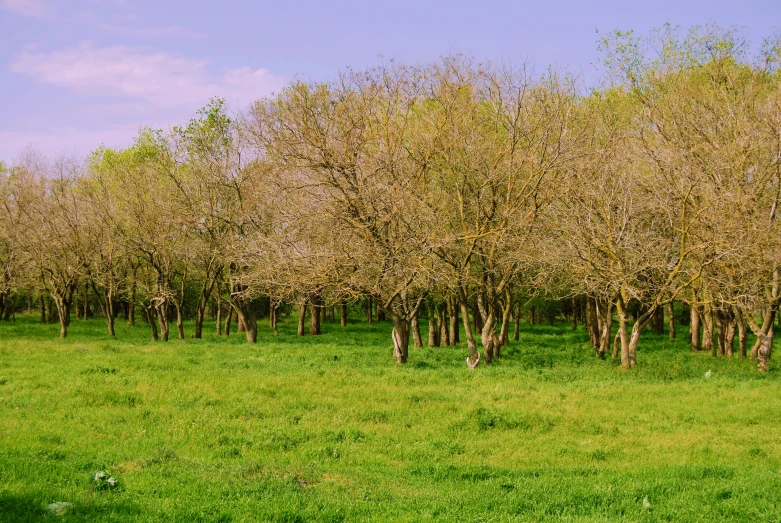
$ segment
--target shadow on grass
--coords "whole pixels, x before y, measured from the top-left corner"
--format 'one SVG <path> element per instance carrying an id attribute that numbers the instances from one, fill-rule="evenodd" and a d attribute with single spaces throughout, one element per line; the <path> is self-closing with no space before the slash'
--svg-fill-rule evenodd
<path id="1" fill-rule="evenodd" d="M 52 496 L 41 494 L 27 494 L 19 495 L 5 492 L 0 494 L 0 521 L 23 523 L 29 522 L 58 521 L 74 522 L 79 521 L 126 521 L 141 514 L 140 509 L 133 504 L 127 502 L 114 499 L 110 502 L 92 503 L 77 502 L 64 504 L 59 511 L 50 509 L 50 504 L 42 500 L 52 498 Z"/>

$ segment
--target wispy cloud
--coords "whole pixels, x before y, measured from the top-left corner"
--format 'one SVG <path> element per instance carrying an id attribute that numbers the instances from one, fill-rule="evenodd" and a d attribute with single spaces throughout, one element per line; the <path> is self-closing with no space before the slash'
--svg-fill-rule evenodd
<path id="1" fill-rule="evenodd" d="M 115 36 L 121 36 L 133 38 L 161 38 L 165 37 L 195 39 L 205 36 L 197 31 L 174 25 L 168 26 L 133 27 L 102 23 L 97 26 L 102 30 Z"/>
<path id="2" fill-rule="evenodd" d="M 63 87 L 77 93 L 96 96 L 111 96 L 139 100 L 162 107 L 199 106 L 213 96 L 225 97 L 231 104 L 242 105 L 278 90 L 284 85 L 285 80 L 264 69 L 254 69 L 247 67 L 225 70 L 216 74 L 209 70 L 208 61 L 189 59 L 176 54 L 137 47 L 120 46 L 98 47 L 88 42 L 83 42 L 74 47 L 48 53 L 23 52 L 11 65 L 12 71 L 31 77 L 39 82 Z"/>
<path id="3" fill-rule="evenodd" d="M 48 15 L 51 11 L 52 6 L 47 0 L 0 0 L 0 6 L 4 10 L 23 16 L 34 17 L 39 18 Z"/>

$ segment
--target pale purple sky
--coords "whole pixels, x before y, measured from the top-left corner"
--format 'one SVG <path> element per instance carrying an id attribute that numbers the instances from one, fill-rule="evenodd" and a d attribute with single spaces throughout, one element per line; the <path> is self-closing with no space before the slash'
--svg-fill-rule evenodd
<path id="1" fill-rule="evenodd" d="M 382 57 L 417 63 L 457 51 L 480 60 L 529 61 L 542 70 L 549 65 L 574 71 L 587 80 L 597 78 L 596 30 L 632 29 L 643 34 L 667 21 L 687 27 L 712 21 L 724 26 L 742 26 L 756 42 L 781 24 L 781 0 L 690 0 L 505 1 L 483 2 L 404 0 L 389 2 L 357 1 L 301 2 L 174 0 L 0 0 L 0 159 L 9 164 L 24 147 L 33 146 L 45 154 L 74 153 L 85 154 L 102 144 L 114 147 L 127 146 L 142 125 L 165 127 L 185 121 L 212 96 L 224 96 L 233 111 L 245 107 L 250 101 L 279 89 L 293 77 L 318 80 L 330 78 L 346 66 L 363 67 L 378 63 Z"/>

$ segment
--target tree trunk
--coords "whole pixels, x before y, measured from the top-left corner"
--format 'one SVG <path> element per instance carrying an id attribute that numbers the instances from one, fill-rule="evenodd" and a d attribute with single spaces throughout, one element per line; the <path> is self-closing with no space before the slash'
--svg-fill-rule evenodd
<path id="1" fill-rule="evenodd" d="M 247 311 L 244 315 L 243 322 L 245 326 L 246 340 L 250 343 L 257 343 L 257 322 L 254 309 L 251 303 L 248 303 Z"/>
<path id="2" fill-rule="evenodd" d="M 427 307 L 428 325 L 428 346 L 433 348 L 434 347 L 439 347 L 440 345 L 439 334 L 437 324 L 437 316 L 435 307 L 429 302 Z"/>
<path id="3" fill-rule="evenodd" d="M 346 301 L 342 301 L 340 304 L 340 326 L 345 327 L 347 326 L 347 317 L 348 313 Z"/>
<path id="4" fill-rule="evenodd" d="M 278 325 L 278 320 L 279 308 L 273 301 L 270 305 L 269 313 L 270 317 L 270 326 L 273 332 L 274 336 L 279 336 Z"/>
<path id="5" fill-rule="evenodd" d="M 700 319 L 699 308 L 696 304 L 692 304 L 690 308 L 690 340 L 692 349 L 692 352 L 699 352 L 702 348 L 701 344 L 700 323 Z"/>
<path id="6" fill-rule="evenodd" d="M 321 324 L 322 312 L 324 309 L 321 298 L 318 296 L 313 296 L 310 301 L 310 326 L 309 331 L 310 335 L 321 335 Z"/>
<path id="7" fill-rule="evenodd" d="M 483 352 L 485 363 L 490 365 L 498 351 L 499 340 L 496 334 L 496 321 L 495 308 L 492 303 L 485 304 L 482 294 L 479 294 L 477 300 L 478 314 L 483 317 L 481 335 L 481 339 L 483 347 Z"/>
<path id="8" fill-rule="evenodd" d="M 578 302 L 576 297 L 572 297 L 571 301 L 572 307 L 572 329 L 573 331 L 577 330 L 578 322 L 577 312 L 578 310 Z"/>
<path id="9" fill-rule="evenodd" d="M 134 278 L 131 284 L 129 300 L 128 301 L 128 317 L 127 321 L 129 326 L 135 326 L 135 315 L 136 299 L 136 295 L 137 283 L 134 276 Z"/>
<path id="10" fill-rule="evenodd" d="M 229 303 L 228 308 L 227 315 L 225 321 L 225 327 L 224 331 L 226 336 L 229 336 L 231 332 L 231 328 L 232 318 L 234 314 L 233 309 L 233 308 Z"/>
<path id="11" fill-rule="evenodd" d="M 734 355 L 734 341 L 736 333 L 736 319 L 730 314 L 726 325 L 725 344 L 726 356 L 731 359 Z"/>
<path id="12" fill-rule="evenodd" d="M 410 322 L 412 331 L 414 344 L 414 348 L 422 348 L 423 346 L 419 324 L 419 319 L 418 314 L 416 311 Z"/>
<path id="13" fill-rule="evenodd" d="M 371 297 L 369 297 L 367 303 L 367 322 L 370 326 L 371 325 L 373 321 L 373 302 Z"/>
<path id="14" fill-rule="evenodd" d="M 307 308 L 307 300 L 302 300 L 299 304 L 299 312 L 298 321 L 297 336 L 305 336 L 305 323 Z"/>
<path id="15" fill-rule="evenodd" d="M 159 327 L 160 336 L 164 342 L 169 341 L 169 326 L 167 312 L 167 302 L 163 301 L 159 301 L 161 302 L 155 305 L 155 309 Z"/>
<path id="16" fill-rule="evenodd" d="M 669 339 L 673 340 L 676 336 L 674 317 L 674 302 L 671 302 L 668 306 L 668 323 Z"/>
<path id="17" fill-rule="evenodd" d="M 65 339 L 67 336 L 67 331 L 68 323 L 66 320 L 67 317 L 64 305 L 59 300 L 55 300 L 59 319 L 60 329 L 60 333 L 59 335 L 60 339 Z"/>
<path id="18" fill-rule="evenodd" d="M 702 351 L 711 351 L 716 356 L 716 349 L 713 343 L 714 323 L 713 312 L 710 305 L 706 304 L 704 307 L 703 320 L 704 318 L 704 326 L 702 338 Z"/>
<path id="19" fill-rule="evenodd" d="M 739 358 L 747 358 L 747 328 L 746 321 L 740 308 L 733 306 L 733 313 L 735 317 L 735 320 L 738 331 L 739 349 Z"/>
<path id="20" fill-rule="evenodd" d="M 46 305 L 45 300 L 43 295 L 40 296 L 41 318 L 41 323 L 47 323 Z"/>
<path id="21" fill-rule="evenodd" d="M 215 324 L 216 330 L 216 335 L 221 337 L 222 333 L 222 303 L 221 294 L 219 285 L 216 294 L 215 292 L 216 312 Z"/>
<path id="22" fill-rule="evenodd" d="M 600 315 L 598 312 L 596 299 L 590 296 L 586 298 L 586 328 L 591 343 L 596 355 L 599 355 L 601 343 Z M 604 351 L 601 356 L 604 358 Z"/>
<path id="23" fill-rule="evenodd" d="M 437 305 L 438 317 L 438 323 L 440 331 L 439 334 L 439 338 L 441 346 L 450 346 L 449 334 L 447 325 L 445 308 L 444 304 L 441 303 Z"/>
<path id="24" fill-rule="evenodd" d="M 86 320 L 88 319 L 88 313 L 89 301 L 88 299 L 89 295 L 89 291 L 88 284 L 85 280 L 84 284 L 83 307 L 83 319 Z"/>
<path id="25" fill-rule="evenodd" d="M 456 345 L 459 341 L 458 314 L 458 306 L 455 297 L 452 296 L 447 299 L 449 324 L 449 340 L 451 345 Z"/>
<path id="26" fill-rule="evenodd" d="M 159 341 L 159 335 L 153 312 L 153 306 L 144 307 L 145 314 L 150 327 L 152 339 L 155 342 Z"/>
<path id="27" fill-rule="evenodd" d="M 610 337 L 612 325 L 612 315 L 613 304 L 609 301 L 605 301 L 602 307 L 597 309 L 598 318 L 602 318 L 597 323 L 601 325 L 601 329 L 598 333 L 599 345 L 597 355 L 600 359 L 604 359 L 606 353 L 610 351 Z M 612 357 L 616 359 L 617 355 L 614 349 Z M 601 315 L 599 312 L 601 308 Z"/>
<path id="28" fill-rule="evenodd" d="M 463 289 L 459 289 L 459 299 L 462 317 L 469 354 L 467 362 L 470 367 L 475 367 L 479 362 L 479 354 L 477 350 L 472 331 L 472 327 L 469 316 L 469 310 L 466 295 Z M 479 315 L 477 311 L 475 315 Z"/>
<path id="29" fill-rule="evenodd" d="M 502 322 L 500 330 L 499 339 L 501 346 L 506 346 L 509 342 L 509 325 L 512 307 L 512 300 L 510 292 L 506 291 L 505 302 L 502 308 Z"/>
<path id="30" fill-rule="evenodd" d="M 520 303 L 516 303 L 514 309 L 513 333 L 513 341 L 519 341 L 519 337 L 520 311 Z"/>
<path id="31" fill-rule="evenodd" d="M 629 348 L 630 340 L 628 326 L 628 315 L 624 299 L 619 293 L 616 303 L 617 312 L 619 319 L 619 328 L 621 360 L 621 364 L 624 369 L 629 369 L 631 366 Z"/>
<path id="32" fill-rule="evenodd" d="M 392 337 L 394 348 L 394 357 L 396 360 L 397 364 L 406 364 L 408 357 L 408 353 L 410 330 L 410 323 L 408 319 L 400 318 L 395 313 L 393 316 L 393 324 Z"/>
<path id="33" fill-rule="evenodd" d="M 183 318 L 181 304 L 177 301 L 175 301 L 176 319 L 177 330 L 178 340 L 184 340 Z"/>

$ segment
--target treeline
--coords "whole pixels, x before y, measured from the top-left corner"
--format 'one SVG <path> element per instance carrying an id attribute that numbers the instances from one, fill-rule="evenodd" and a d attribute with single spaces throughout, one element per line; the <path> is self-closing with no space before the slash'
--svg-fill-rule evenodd
<path id="1" fill-rule="evenodd" d="M 99 148 L 85 161 L 62 159 L 50 162 L 28 152 L 0 178 L 4 205 L 0 217 L 0 243 L 4 272 L 0 308 L 23 296 L 50 296 L 65 338 L 75 296 L 93 293 L 112 336 L 119 307 L 131 318 L 137 309 L 144 315 L 154 339 L 168 340 L 171 324 L 183 339 L 183 320 L 190 310 L 199 339 L 208 309 L 235 316 L 250 341 L 256 341 L 258 316 L 266 314 L 274 328 L 279 309 L 296 304 L 303 335 L 307 306 L 318 313 L 337 305 L 344 314 L 351 302 L 373 303 L 393 324 L 392 339 L 396 361 L 406 363 L 410 338 L 420 345 L 419 317 L 428 319 L 430 343 L 451 342 L 462 322 L 470 366 L 493 361 L 508 340 L 510 323 L 535 296 L 571 307 L 570 317 L 585 324 L 597 356 L 620 355 L 623 367 L 633 367 L 642 331 L 673 317 L 673 302 L 689 309 L 693 349 L 731 355 L 736 335 L 739 355 L 757 358 L 759 370 L 767 370 L 778 307 L 781 247 L 777 209 L 781 191 L 781 40 L 767 39 L 755 56 L 737 31 L 698 27 L 683 36 L 668 26 L 646 38 L 618 32 L 600 42 L 608 75 L 601 87 L 584 93 L 568 75 L 507 65 L 477 64 L 458 55 L 416 67 L 391 63 L 365 71 L 346 70 L 330 83 L 294 82 L 276 96 L 259 100 L 241 114 L 229 118 L 221 100 L 213 100 L 187 125 L 167 131 L 144 129 L 132 147 L 121 150 Z M 746 347 L 747 332 L 757 336 L 753 348 Z M 610 329 L 617 319 L 619 331 L 613 340 Z"/>

